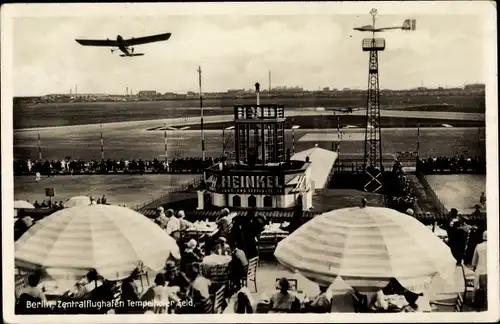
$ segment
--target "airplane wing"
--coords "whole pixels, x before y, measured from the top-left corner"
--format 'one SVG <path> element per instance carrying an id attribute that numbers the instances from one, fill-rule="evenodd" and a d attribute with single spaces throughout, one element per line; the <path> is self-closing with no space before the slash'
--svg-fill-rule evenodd
<path id="1" fill-rule="evenodd" d="M 188 126 L 186 126 L 179 129 L 180 130 L 186 130 L 192 127 Z"/>
<path id="2" fill-rule="evenodd" d="M 108 40 L 110 39 L 104 40 L 99 40 L 79 39 L 75 39 L 78 43 L 84 46 L 99 46 L 112 47 L 116 47 L 118 46 L 118 42 L 115 40 Z"/>
<path id="3" fill-rule="evenodd" d="M 165 34 L 161 34 L 143 37 L 137 38 L 132 38 L 124 41 L 127 45 L 132 46 L 161 41 L 165 41 L 169 39 L 171 35 L 171 33 L 163 33 Z"/>

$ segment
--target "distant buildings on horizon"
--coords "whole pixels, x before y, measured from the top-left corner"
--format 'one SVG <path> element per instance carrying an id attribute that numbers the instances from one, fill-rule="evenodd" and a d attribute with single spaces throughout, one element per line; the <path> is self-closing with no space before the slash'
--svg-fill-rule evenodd
<path id="1" fill-rule="evenodd" d="M 77 93 L 55 94 L 48 94 L 43 96 L 21 97 L 14 97 L 18 99 L 28 99 L 43 102 L 102 101 L 133 101 L 156 100 L 184 100 L 195 99 L 199 97 L 199 93 L 192 91 L 185 93 L 177 93 L 171 92 L 161 93 L 154 90 L 142 90 L 138 91 L 134 94 L 127 89 L 127 94 L 87 93 Z M 297 86 L 292 87 L 282 86 L 278 86 L 270 89 L 261 89 L 261 95 L 265 98 L 288 97 L 336 97 L 338 96 L 362 94 L 366 93 L 366 89 L 355 89 L 345 88 L 341 89 L 326 87 L 316 90 L 305 90 L 301 87 Z M 439 87 L 435 88 L 417 87 L 412 89 L 402 90 L 380 89 L 381 94 L 402 95 L 409 95 L 413 94 L 426 95 L 441 95 L 466 94 L 479 94 L 485 92 L 485 84 L 476 83 L 466 85 L 462 88 L 458 87 L 448 88 Z M 207 99 L 237 99 L 252 98 L 255 94 L 254 89 L 229 89 L 224 92 L 204 92 L 203 97 Z"/>

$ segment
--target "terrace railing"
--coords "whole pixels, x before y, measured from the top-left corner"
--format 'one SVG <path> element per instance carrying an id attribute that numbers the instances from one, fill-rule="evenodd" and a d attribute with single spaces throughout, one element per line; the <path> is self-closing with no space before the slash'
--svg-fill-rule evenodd
<path id="1" fill-rule="evenodd" d="M 202 180 L 202 177 L 198 177 L 186 183 L 184 183 L 176 187 L 161 195 L 151 199 L 147 201 L 132 208 L 137 211 L 148 209 L 156 208 L 169 201 L 171 194 L 177 192 L 183 192 L 191 190 L 198 188 Z"/>

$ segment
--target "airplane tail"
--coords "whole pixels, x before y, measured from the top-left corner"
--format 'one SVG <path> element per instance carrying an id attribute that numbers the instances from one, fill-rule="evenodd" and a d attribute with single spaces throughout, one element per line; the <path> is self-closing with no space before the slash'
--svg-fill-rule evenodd
<path id="1" fill-rule="evenodd" d="M 412 31 L 416 30 L 416 19 L 406 19 L 403 24 L 402 29 L 405 30 L 412 30 Z"/>
<path id="2" fill-rule="evenodd" d="M 123 54 L 120 54 L 120 57 L 131 57 L 138 56 L 142 56 L 145 54 L 143 53 L 134 53 L 136 54 L 131 54 L 127 55 Z"/>

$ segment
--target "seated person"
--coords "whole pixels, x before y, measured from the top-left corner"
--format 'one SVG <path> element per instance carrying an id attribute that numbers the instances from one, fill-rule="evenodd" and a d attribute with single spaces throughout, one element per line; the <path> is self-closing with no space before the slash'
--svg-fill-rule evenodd
<path id="1" fill-rule="evenodd" d="M 170 302 L 178 303 L 181 299 L 175 295 L 168 290 L 164 276 L 160 272 L 155 276 L 154 285 L 149 288 L 142 296 L 141 299 L 142 301 L 153 302 L 153 307 L 148 307 L 147 311 L 148 310 L 152 310 L 154 314 L 163 314 L 168 313 L 169 309 Z"/>
<path id="2" fill-rule="evenodd" d="M 139 301 L 139 293 L 137 285 L 135 281 L 139 279 L 140 273 L 139 269 L 135 269 L 130 276 L 122 281 L 121 300 L 124 302 L 123 309 L 118 310 L 121 312 L 128 313 L 141 313 L 143 310 L 138 307 L 134 307 L 129 305 L 129 301 L 134 302 Z"/>
<path id="3" fill-rule="evenodd" d="M 113 285 L 112 281 L 104 280 L 103 284 L 95 288 L 87 294 L 85 298 L 95 302 L 94 305 L 99 305 L 99 303 L 104 304 L 108 304 L 102 307 L 90 307 L 87 309 L 87 313 L 98 314 L 105 314 L 111 308 L 107 306 L 114 300 Z"/>
<path id="4" fill-rule="evenodd" d="M 40 276 L 37 274 L 31 274 L 28 278 L 28 283 L 27 287 L 23 288 L 19 295 L 19 297 L 16 304 L 15 311 L 16 314 L 43 314 L 46 310 L 44 309 L 29 307 L 28 302 L 47 302 L 46 296 L 40 287 L 38 287 L 40 280 Z"/>
<path id="5" fill-rule="evenodd" d="M 178 212 L 177 216 L 179 220 L 180 224 L 179 230 L 182 232 L 189 228 L 193 226 L 193 223 L 190 222 L 185 219 L 185 214 L 182 210 Z"/>
<path id="6" fill-rule="evenodd" d="M 249 263 L 244 251 L 237 246 L 236 246 L 232 253 L 232 259 L 230 263 L 230 279 L 232 283 L 234 290 L 238 291 L 241 287 L 241 282 L 246 276 L 246 274 Z"/>
<path id="7" fill-rule="evenodd" d="M 211 300 L 210 289 L 211 283 L 209 279 L 205 278 L 202 272 L 201 263 L 194 263 L 191 267 L 189 277 L 193 280 L 191 286 L 189 297 L 192 298 L 194 304 L 193 311 L 196 313 L 204 313 L 204 306 Z"/>
<path id="8" fill-rule="evenodd" d="M 78 299 L 87 299 L 90 294 L 88 289 L 87 288 L 89 285 L 94 284 L 97 286 L 97 282 L 98 276 L 97 271 L 93 269 L 86 274 L 86 276 L 76 283 L 73 289 L 70 291 L 69 295 L 71 298 Z"/>
<path id="9" fill-rule="evenodd" d="M 187 243 L 187 246 L 183 253 L 183 254 L 181 258 L 181 268 L 186 274 L 193 263 L 198 263 L 202 261 L 201 255 L 198 254 L 196 250 L 197 244 L 196 240 L 192 239 Z"/>
<path id="10" fill-rule="evenodd" d="M 236 293 L 231 297 L 228 306 L 223 313 L 233 313 L 238 314 L 255 313 L 255 305 L 253 299 L 249 290 L 247 287 L 243 287 Z"/>
<path id="11" fill-rule="evenodd" d="M 405 312 L 431 312 L 431 308 L 429 300 L 427 299 L 423 293 L 415 293 L 408 290 L 406 290 L 403 294 L 408 303 L 408 305 L 403 308 L 404 313 Z"/>
<path id="12" fill-rule="evenodd" d="M 40 287 L 38 287 L 38 286 L 40 282 L 40 275 L 36 274 L 30 274 L 28 278 L 28 282 L 26 287 L 21 291 L 20 296 L 24 294 L 25 294 L 31 297 L 39 299 L 41 301 L 47 301 L 46 297 L 44 293 Z"/>
<path id="13" fill-rule="evenodd" d="M 330 312 L 331 308 L 331 304 L 332 294 L 328 286 L 320 286 L 320 294 L 311 302 L 310 307 L 311 312 L 316 313 L 326 313 Z"/>
<path id="14" fill-rule="evenodd" d="M 230 247 L 227 243 L 227 241 L 225 237 L 219 237 L 217 240 L 217 242 L 213 250 L 213 253 L 217 255 L 230 256 L 231 256 L 231 251 Z"/>
<path id="15" fill-rule="evenodd" d="M 403 295 L 405 290 L 398 281 L 394 278 L 392 278 L 386 287 L 382 288 L 376 293 L 375 298 L 373 304 L 371 308 L 378 310 L 388 310 L 390 305 L 389 304 L 386 296 L 393 295 Z"/>
<path id="16" fill-rule="evenodd" d="M 290 286 L 289 281 L 285 278 L 280 278 L 278 285 L 280 290 L 273 295 L 270 300 L 270 313 L 286 313 L 297 312 L 300 308 L 300 302 L 296 296 L 289 293 Z"/>
<path id="17" fill-rule="evenodd" d="M 33 227 L 34 222 L 33 218 L 30 216 L 24 216 L 20 218 L 15 221 L 14 226 L 14 240 L 17 241 L 32 225 Z"/>
<path id="18" fill-rule="evenodd" d="M 164 276 L 168 287 L 179 287 L 179 295 L 185 296 L 190 285 L 190 281 L 184 272 L 180 272 L 174 261 L 168 261 L 166 264 Z"/>

